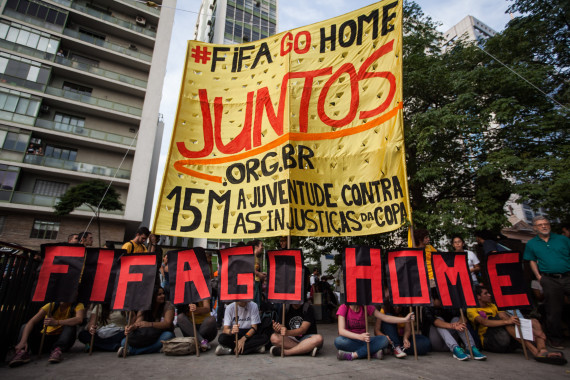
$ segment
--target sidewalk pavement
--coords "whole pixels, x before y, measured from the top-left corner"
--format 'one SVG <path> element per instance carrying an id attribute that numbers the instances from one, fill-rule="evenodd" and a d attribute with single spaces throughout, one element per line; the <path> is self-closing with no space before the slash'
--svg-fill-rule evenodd
<path id="1" fill-rule="evenodd" d="M 32 362 L 17 368 L 0 367 L 0 379 L 63 379 L 88 377 L 92 380 L 97 379 L 146 379 L 177 378 L 204 379 L 268 379 L 341 379 L 354 378 L 359 380 L 384 378 L 395 379 L 537 379 L 550 380 L 570 378 L 570 364 L 559 366 L 539 363 L 532 359 L 526 361 L 521 349 L 512 354 L 501 354 L 485 353 L 488 357 L 487 361 L 480 362 L 471 360 L 461 362 L 453 358 L 451 353 L 432 352 L 416 361 L 412 355 L 402 360 L 389 355 L 383 360 L 358 360 L 350 362 L 337 360 L 334 339 L 337 335 L 337 324 L 318 324 L 318 330 L 324 337 L 324 347 L 317 356 L 274 357 L 267 353 L 235 357 L 235 355 L 216 356 L 214 351 L 218 341 L 212 342 L 213 349 L 200 355 L 174 357 L 157 354 L 131 356 L 124 359 L 118 358 L 116 353 L 96 352 L 91 356 L 83 352 L 83 345 L 77 342 L 70 352 L 64 354 L 64 361 L 58 364 L 49 364 L 47 360 L 49 355 L 45 354 L 41 359 L 33 358 Z M 566 358 L 570 357 L 570 347 L 564 350 Z M 177 328 L 177 336 L 181 335 Z"/>

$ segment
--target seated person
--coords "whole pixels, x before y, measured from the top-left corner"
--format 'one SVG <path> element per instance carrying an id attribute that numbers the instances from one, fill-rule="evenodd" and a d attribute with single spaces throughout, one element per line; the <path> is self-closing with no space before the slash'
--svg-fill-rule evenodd
<path id="1" fill-rule="evenodd" d="M 520 344 L 515 340 L 516 335 L 515 326 L 520 324 L 519 316 L 515 315 L 511 315 L 503 311 L 499 311 L 496 305 L 492 302 L 492 298 L 486 287 L 480 285 L 476 287 L 476 292 L 480 307 L 467 309 L 467 316 L 477 329 L 479 335 L 484 349 L 493 352 L 497 352 L 501 353 L 514 351 Z M 549 352 L 546 348 L 546 337 L 539 322 L 535 319 L 531 319 L 534 341 L 524 340 L 526 348 L 530 351 L 537 361 L 553 364 L 564 364 L 567 362 L 562 352 Z"/>
<path id="2" fill-rule="evenodd" d="M 159 287 L 154 290 L 153 295 L 153 299 L 150 310 L 137 312 L 135 323 L 128 325 L 125 329 L 125 334 L 129 337 L 126 355 L 136 355 L 161 352 L 162 342 L 174 338 L 173 327 L 174 307 L 170 302 L 165 300 L 165 294 L 164 289 Z M 122 357 L 124 353 L 126 339 L 123 339 L 120 347 L 117 353 L 118 357 Z"/>
<path id="3" fill-rule="evenodd" d="M 466 321 L 459 316 L 459 310 L 455 309 L 442 309 L 440 299 L 434 299 L 434 307 L 428 307 L 424 308 L 424 318 L 425 322 L 430 324 L 429 337 L 431 344 L 433 350 L 443 352 L 450 350 L 453 354 L 453 357 L 461 361 L 469 359 L 471 356 L 467 353 L 470 345 L 475 360 L 486 360 L 486 356 L 482 354 L 477 348 L 474 340 L 466 325 Z M 459 341 L 463 342 L 465 349 L 459 346 Z"/>
<path id="4" fill-rule="evenodd" d="M 340 360 L 352 360 L 362 358 L 367 358 L 368 352 L 367 342 L 369 344 L 371 357 L 382 359 L 383 357 L 382 349 L 388 346 L 389 342 L 387 337 L 382 335 L 371 337 L 367 330 L 367 322 L 364 312 L 364 307 L 360 305 L 352 305 L 342 304 L 337 311 L 338 321 L 338 331 L 339 335 L 335 340 L 335 346 L 338 350 L 337 357 Z M 373 315 L 377 318 L 385 322 L 394 323 L 406 323 L 413 319 L 413 313 L 408 314 L 405 318 L 397 317 L 380 313 L 374 306 L 369 305 L 366 309 L 367 315 Z"/>
<path id="5" fill-rule="evenodd" d="M 58 363 L 63 360 L 62 353 L 68 351 L 73 345 L 75 341 L 77 332 L 76 333 L 77 326 L 81 324 L 85 316 L 84 304 L 80 303 L 74 304 L 62 302 L 57 304 L 55 303 L 46 304 L 24 325 L 20 328 L 19 342 L 15 347 L 16 354 L 9 364 L 10 367 L 14 367 L 28 363 L 31 359 L 30 349 L 33 353 L 39 353 L 42 336 L 45 330 L 45 337 L 42 352 L 51 352 L 48 362 L 53 363 Z"/>
<path id="6" fill-rule="evenodd" d="M 411 323 L 399 324 L 384 322 L 380 319 L 376 319 L 374 334 L 377 336 L 386 336 L 392 349 L 392 353 L 398 358 L 404 358 L 408 355 L 413 355 L 414 351 L 413 346 L 413 339 L 410 341 L 411 333 Z M 431 346 L 429 338 L 419 333 L 415 335 L 418 355 L 425 355 L 431 350 Z M 379 311 L 383 314 L 393 315 L 399 317 L 403 315 L 404 310 L 402 307 L 398 306 L 393 307 L 385 303 L 384 308 Z M 385 310 L 389 310 L 386 314 Z"/>
<path id="7" fill-rule="evenodd" d="M 87 345 L 91 345 L 91 337 L 94 336 L 93 344 L 93 348 L 103 351 L 111 351 L 113 352 L 118 350 L 125 335 L 124 331 L 127 324 L 126 312 L 110 310 L 110 304 L 98 304 L 93 307 L 89 321 L 85 329 L 80 332 L 78 337 L 79 341 Z"/>
<path id="8" fill-rule="evenodd" d="M 206 299 L 195 304 L 184 305 L 178 308 L 177 324 L 181 330 L 184 337 L 194 337 L 194 328 L 192 320 L 192 311 L 194 314 L 194 318 L 196 327 L 198 343 L 199 342 L 201 351 L 208 351 L 211 347 L 210 342 L 214 340 L 217 334 L 216 318 L 210 315 L 210 300 Z"/>
<path id="9" fill-rule="evenodd" d="M 261 322 L 258 307 L 256 303 L 251 301 L 247 302 L 241 301 L 226 305 L 223 324 L 224 324 L 222 332 L 218 338 L 219 345 L 216 349 L 216 355 L 225 355 L 237 351 L 238 354 L 265 353 L 265 345 L 268 339 L 265 335 L 258 333 L 258 328 Z M 236 304 L 237 304 L 238 323 L 235 322 Z M 236 348 L 235 334 L 239 334 Z"/>
<path id="10" fill-rule="evenodd" d="M 318 334 L 314 314 L 313 306 L 306 302 L 301 304 L 286 305 L 285 318 L 285 323 L 281 325 L 281 321 L 273 322 L 273 330 L 275 331 L 270 337 L 272 345 L 270 353 L 275 356 L 280 356 L 284 346 L 283 356 L 300 355 L 310 353 L 315 357 L 317 352 L 323 346 L 323 339 L 322 335 Z"/>

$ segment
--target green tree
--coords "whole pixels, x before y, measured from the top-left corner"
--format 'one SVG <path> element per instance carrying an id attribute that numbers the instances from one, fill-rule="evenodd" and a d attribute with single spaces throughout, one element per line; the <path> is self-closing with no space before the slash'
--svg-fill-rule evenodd
<path id="1" fill-rule="evenodd" d="M 55 214 L 60 216 L 67 215 L 84 204 L 92 210 L 96 218 L 98 229 L 99 246 L 101 246 L 101 234 L 100 211 L 103 210 L 111 211 L 118 210 L 123 210 L 123 204 L 119 201 L 120 196 L 114 188 L 109 186 L 104 181 L 96 179 L 84 182 L 68 189 L 55 206 Z"/>

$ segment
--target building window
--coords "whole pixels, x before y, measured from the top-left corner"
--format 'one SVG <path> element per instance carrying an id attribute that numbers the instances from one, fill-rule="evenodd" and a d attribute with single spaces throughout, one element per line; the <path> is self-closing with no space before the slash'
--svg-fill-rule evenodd
<path id="1" fill-rule="evenodd" d="M 25 134 L 12 132 L 8 132 L 4 140 L 3 149 L 13 151 L 22 152 L 26 151 L 29 139 L 29 134 Z"/>
<path id="2" fill-rule="evenodd" d="M 48 196 L 59 197 L 63 195 L 67 190 L 70 184 L 64 183 L 51 181 L 41 180 L 36 180 L 34 187 L 33 193 L 35 194 Z"/>
<path id="3" fill-rule="evenodd" d="M 80 95 L 91 96 L 92 90 L 92 88 L 65 81 L 64 82 L 62 87 L 64 91 L 66 91 L 76 93 Z"/>
<path id="4" fill-rule="evenodd" d="M 23 93 L 19 91 L 0 88 L 0 111 L 8 111 L 6 112 L 0 112 L 0 119 L 17 121 L 23 123 L 30 124 L 29 118 L 22 117 L 17 115 L 23 115 L 31 117 L 35 117 L 39 109 L 40 103 L 39 99 L 31 97 L 31 95 Z"/>
<path id="5" fill-rule="evenodd" d="M 0 77 L 3 81 L 17 85 L 37 90 L 42 90 L 48 81 L 50 71 L 48 67 L 43 67 L 41 63 L 21 58 L 17 56 L 5 53 L 0 53 Z"/>
<path id="6" fill-rule="evenodd" d="M 6 9 L 12 9 L 19 13 L 32 17 L 40 19 L 52 24 L 63 26 L 67 17 L 67 13 L 61 9 L 41 2 L 26 0 L 8 0 L 6 4 Z"/>
<path id="7" fill-rule="evenodd" d="M 77 62 L 97 67 L 99 66 L 99 61 L 94 59 L 89 58 L 75 53 L 71 53 L 69 57 L 71 60 Z"/>
<path id="8" fill-rule="evenodd" d="M 59 40 L 51 37 L 49 34 L 15 23 L 0 22 L 0 38 L 7 41 L 51 54 L 55 54 L 59 44 Z"/>
<path id="9" fill-rule="evenodd" d="M 106 36 L 83 28 L 79 28 L 79 32 L 82 40 L 102 46 L 105 41 L 106 37 Z"/>
<path id="10" fill-rule="evenodd" d="M 54 119 L 55 125 L 55 129 L 67 132 L 80 134 L 84 134 L 85 119 L 83 118 L 73 116 L 60 113 L 56 113 Z"/>
<path id="11" fill-rule="evenodd" d="M 2 190 L 6 190 L 10 191 L 14 190 L 17 180 L 20 168 L 16 167 L 7 165 L 0 165 L 0 187 Z"/>
<path id="12" fill-rule="evenodd" d="M 39 220 L 35 219 L 32 230 L 29 238 L 44 239 L 53 240 L 57 239 L 57 237 L 59 230 L 60 223 L 51 221 Z"/>
<path id="13" fill-rule="evenodd" d="M 50 145 L 47 145 L 45 149 L 45 156 L 57 159 L 74 162 L 76 160 L 77 152 L 76 150 L 62 148 Z"/>

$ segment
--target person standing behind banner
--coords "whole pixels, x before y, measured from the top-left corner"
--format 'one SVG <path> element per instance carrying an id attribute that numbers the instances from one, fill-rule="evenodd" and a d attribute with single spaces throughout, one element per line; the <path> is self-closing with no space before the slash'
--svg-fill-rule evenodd
<path id="1" fill-rule="evenodd" d="M 125 335 L 129 336 L 127 355 L 134 355 L 156 353 L 160 351 L 162 347 L 162 342 L 174 338 L 174 332 L 173 334 L 174 306 L 168 301 L 166 301 L 165 293 L 163 288 L 156 288 L 153 293 L 153 299 L 150 310 L 144 311 L 138 311 L 135 323 L 130 325 L 125 328 Z M 117 357 L 123 357 L 126 339 L 123 339 L 120 347 L 117 353 Z"/>
<path id="2" fill-rule="evenodd" d="M 430 285 L 432 295 L 436 296 L 436 286 L 433 272 L 432 263 L 432 253 L 437 251 L 430 243 L 429 232 L 425 229 L 414 229 L 414 237 L 416 248 L 423 248 L 425 252 L 426 267 Z"/>
<path id="3" fill-rule="evenodd" d="M 467 327 L 465 319 L 460 317 L 460 313 L 458 309 L 446 309 L 442 308 L 440 299 L 436 298 L 433 303 L 434 307 L 424 307 L 424 323 L 430 324 L 429 337 L 433 351 L 442 352 L 450 351 L 457 360 L 462 361 L 472 358 L 468 353 L 470 344 L 474 355 L 473 359 L 478 360 L 486 360 L 486 356 L 481 353 L 477 348 L 473 337 Z M 464 344 L 464 348 L 460 347 L 459 343 L 461 340 Z M 468 340 L 465 331 L 469 336 Z"/>
<path id="4" fill-rule="evenodd" d="M 219 344 L 215 351 L 216 355 L 228 355 L 237 350 L 238 354 L 264 353 L 268 337 L 258 332 L 258 328 L 261 322 L 258 308 L 256 303 L 252 301 L 247 302 L 241 301 L 237 303 L 238 321 L 235 325 L 236 302 L 226 305 L 222 332 L 218 338 Z M 238 342 L 236 348 L 235 334 L 238 334 Z"/>
<path id="5" fill-rule="evenodd" d="M 126 312 L 120 311 L 112 311 L 109 304 L 98 304 L 94 306 L 86 328 L 79 333 L 78 340 L 86 345 L 91 345 L 91 336 L 95 335 L 93 348 L 103 351 L 109 351 L 113 352 L 118 350 L 125 335 L 124 331 L 127 324 Z"/>
<path id="6" fill-rule="evenodd" d="M 550 347 L 557 349 L 564 349 L 563 340 L 562 316 L 565 296 L 570 296 L 570 239 L 564 236 L 552 233 L 549 220 L 543 216 L 535 216 L 533 220 L 533 227 L 537 235 L 528 242 L 525 249 L 523 259 L 529 261 L 530 267 L 534 275 L 542 287 L 545 300 L 546 318 L 546 324 Z"/>
<path id="7" fill-rule="evenodd" d="M 465 252 L 467 253 L 468 267 L 471 274 L 474 286 L 479 284 L 477 276 L 480 272 L 481 268 L 480 266 L 480 262 L 476 255 L 471 251 L 465 249 L 465 243 L 462 237 L 458 235 L 454 235 L 451 240 L 454 251 L 458 253 Z"/>
<path id="8" fill-rule="evenodd" d="M 79 244 L 81 244 L 85 246 L 85 247 L 89 247 L 93 246 L 93 235 L 91 232 L 85 231 L 87 232 L 82 232 L 78 234 L 78 238 Z"/>
<path id="9" fill-rule="evenodd" d="M 255 279 L 254 286 L 254 302 L 257 304 L 258 310 L 261 306 L 262 282 L 266 279 L 267 275 L 265 272 L 261 272 L 261 266 L 263 254 L 263 243 L 259 240 L 253 240 L 246 243 L 254 248 L 254 259 L 255 257 L 254 270 Z"/>
<path id="10" fill-rule="evenodd" d="M 376 319 L 374 331 L 375 335 L 386 335 L 389 341 L 389 346 L 391 346 L 393 355 L 398 358 L 404 358 L 408 355 L 414 355 L 413 341 L 410 339 L 411 335 L 411 323 L 400 324 L 396 324 L 382 321 L 381 319 Z M 418 355 L 426 355 L 431 349 L 431 344 L 429 338 L 420 334 L 415 334 Z M 391 315 L 399 317 L 403 315 L 403 308 L 399 306 L 393 307 L 386 303 L 385 303 L 380 311 L 383 314 Z"/>
<path id="11" fill-rule="evenodd" d="M 306 302 L 302 304 L 294 304 L 286 306 L 285 323 L 281 324 L 281 320 L 273 321 L 273 328 L 274 332 L 270 337 L 272 345 L 270 352 L 273 356 L 280 356 L 283 348 L 282 344 L 284 341 L 284 356 L 300 355 L 310 353 L 314 357 L 321 348 L 323 344 L 323 336 L 317 333 L 317 329 L 313 307 L 310 303 Z"/>
<path id="12" fill-rule="evenodd" d="M 44 305 L 26 324 L 21 327 L 20 332 L 19 342 L 15 347 L 16 354 L 9 364 L 10 367 L 16 367 L 28 363 L 31 359 L 30 351 L 34 353 L 39 353 L 39 348 L 43 332 L 45 331 L 45 338 L 42 352 L 52 351 L 48 360 L 51 363 L 58 363 L 63 360 L 62 353 L 68 351 L 74 344 L 76 337 L 76 332 L 77 326 L 81 324 L 85 316 L 84 304 L 80 303 L 74 304 L 61 302 L 60 304 L 52 303 Z M 51 317 L 48 316 L 51 308 Z"/>
<path id="13" fill-rule="evenodd" d="M 337 359 L 342 360 L 352 360 L 366 358 L 368 354 L 367 343 L 369 343 L 370 349 L 370 356 L 374 358 L 383 359 L 383 355 L 382 350 L 389 345 L 388 337 L 382 335 L 378 336 L 370 336 L 367 327 L 367 318 L 364 313 L 364 307 L 360 305 L 352 305 L 342 304 L 337 311 L 338 321 L 338 332 L 339 336 L 334 341 L 335 346 L 338 350 Z M 381 313 L 373 306 L 369 304 L 366 308 L 367 315 L 373 315 L 377 318 L 389 323 L 406 323 L 414 319 L 413 313 L 409 313 L 405 318 L 391 316 Z"/>
<path id="14" fill-rule="evenodd" d="M 210 342 L 214 340 L 217 335 L 216 319 L 210 315 L 210 300 L 206 299 L 195 304 L 183 305 L 178 307 L 177 324 L 185 337 L 194 337 L 194 326 L 193 326 L 191 313 L 194 312 L 194 317 L 197 333 L 197 337 L 201 351 L 208 351 L 211 347 Z"/>
<path id="15" fill-rule="evenodd" d="M 135 237 L 131 240 L 122 245 L 122 249 L 126 250 L 128 254 L 137 253 L 144 253 L 148 252 L 147 248 L 144 244 L 147 240 L 150 234 L 149 228 L 145 227 L 139 227 L 136 233 Z"/>

